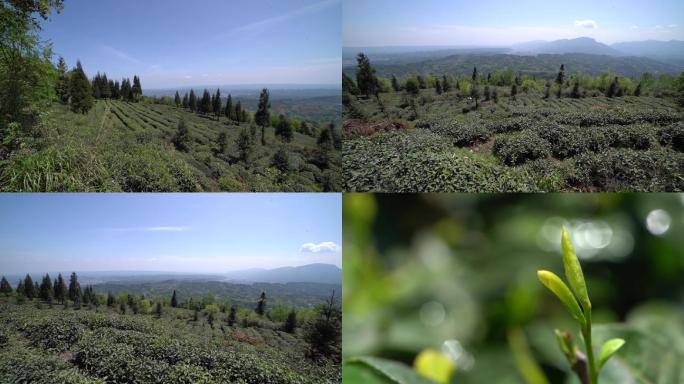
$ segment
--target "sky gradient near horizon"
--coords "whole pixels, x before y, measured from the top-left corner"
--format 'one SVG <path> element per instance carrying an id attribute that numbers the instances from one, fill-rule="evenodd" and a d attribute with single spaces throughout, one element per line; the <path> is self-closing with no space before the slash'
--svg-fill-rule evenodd
<path id="1" fill-rule="evenodd" d="M 0 273 L 7 274 L 40 273 L 60 271 L 142 271 L 216 273 L 251 268 L 272 268 L 319 263 L 334 264 L 341 268 L 341 195 L 329 193 L 294 194 L 290 193 L 142 194 L 51 194 L 0 194 Z"/>
<path id="2" fill-rule="evenodd" d="M 341 59 L 341 0 L 264 0 L 242 1 L 208 0 L 194 1 L 172 0 L 68 0 L 61 13 L 52 15 L 50 20 L 42 22 L 42 37 L 52 42 L 55 53 L 64 57 L 69 67 L 74 67 L 78 58 L 90 78 L 99 70 L 115 80 L 139 74 L 144 89 L 151 89 L 201 85 L 280 84 L 320 84 L 335 85 L 340 83 Z"/>
<path id="3" fill-rule="evenodd" d="M 399 2 L 391 0 L 343 0 L 343 47 L 401 46 L 460 46 L 464 45 L 497 46 L 540 40 L 553 40 L 567 38 L 590 37 L 607 44 L 626 41 L 659 40 L 684 40 L 684 0 L 657 0 L 646 2 L 635 0 L 613 1 L 599 0 L 555 1 L 531 0 L 512 1 L 500 0 L 427 0 L 419 2 Z"/>

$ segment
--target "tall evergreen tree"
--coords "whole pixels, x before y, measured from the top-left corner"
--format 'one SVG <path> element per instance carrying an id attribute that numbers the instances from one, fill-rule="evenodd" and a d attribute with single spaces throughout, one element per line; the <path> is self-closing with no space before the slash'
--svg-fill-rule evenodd
<path id="1" fill-rule="evenodd" d="M 200 112 L 203 114 L 207 114 L 211 112 L 211 98 L 210 94 L 207 89 L 205 89 L 199 106 Z"/>
<path id="2" fill-rule="evenodd" d="M 121 97 L 120 88 L 120 84 L 118 80 L 114 82 L 112 88 L 111 86 L 112 92 L 112 99 L 119 100 Z"/>
<path id="3" fill-rule="evenodd" d="M 39 294 L 41 299 L 50 302 L 53 300 L 54 294 L 53 288 L 52 281 L 48 273 L 43 278 L 40 287 Z"/>
<path id="4" fill-rule="evenodd" d="M 57 67 L 58 73 L 58 77 L 55 88 L 56 94 L 59 99 L 62 103 L 68 103 L 69 99 L 69 78 L 67 72 L 67 67 L 64 60 L 60 55 L 59 62 Z"/>
<path id="5" fill-rule="evenodd" d="M 442 94 L 442 88 L 441 83 L 439 79 L 436 79 L 435 84 L 435 91 L 438 95 Z"/>
<path id="6" fill-rule="evenodd" d="M 261 92 L 258 105 L 257 111 L 255 115 L 255 120 L 256 124 L 262 127 L 261 143 L 264 145 L 266 144 L 265 139 L 265 128 L 270 122 L 270 118 L 269 107 L 270 109 L 269 92 L 265 87 Z"/>
<path id="7" fill-rule="evenodd" d="M 573 88 L 571 92 L 571 98 L 579 98 L 580 96 L 579 87 L 579 83 L 577 79 L 574 84 Z"/>
<path id="8" fill-rule="evenodd" d="M 173 143 L 177 150 L 182 151 L 187 151 L 188 147 L 187 147 L 189 140 L 189 133 L 184 119 L 181 118 L 178 124 L 177 131 L 172 140 Z"/>
<path id="9" fill-rule="evenodd" d="M 77 61 L 77 65 L 70 75 L 70 82 L 69 89 L 71 108 L 73 112 L 86 114 L 92 107 L 93 103 L 92 88 L 90 83 L 82 68 L 80 61 Z"/>
<path id="10" fill-rule="evenodd" d="M 290 121 L 284 114 L 280 114 L 279 119 L 278 125 L 276 126 L 275 133 L 278 136 L 285 142 L 290 142 L 293 137 L 293 132 L 294 130 Z"/>
<path id="11" fill-rule="evenodd" d="M 182 107 L 185 109 L 189 108 L 189 96 L 187 92 L 186 92 L 183 97 L 182 102 Z"/>
<path id="12" fill-rule="evenodd" d="M 342 87 L 343 93 L 349 94 L 352 95 L 358 95 L 360 92 L 356 84 L 348 75 L 343 72 L 342 75 Z"/>
<path id="13" fill-rule="evenodd" d="M 235 120 L 238 124 L 239 125 L 242 119 L 242 108 L 241 101 L 238 100 L 235 107 Z"/>
<path id="14" fill-rule="evenodd" d="M 562 97 L 562 89 L 564 82 L 565 75 L 564 72 L 564 64 L 561 64 L 560 69 L 557 75 L 556 80 L 557 85 L 558 83 L 558 88 L 557 97 L 560 98 Z"/>
<path id="15" fill-rule="evenodd" d="M 477 79 L 478 73 L 476 67 L 474 67 L 472 75 L 472 78 L 473 84 L 477 83 Z"/>
<path id="16" fill-rule="evenodd" d="M 367 95 L 365 96 L 375 95 L 377 92 L 377 79 L 375 75 L 375 70 L 372 66 L 368 57 L 362 53 L 357 54 L 357 60 L 356 83 L 360 93 Z"/>
<path id="17" fill-rule="evenodd" d="M 0 293 L 4 294 L 5 296 L 9 296 L 12 292 L 13 291 L 11 286 L 7 279 L 3 275 L 0 281 Z"/>
<path id="18" fill-rule="evenodd" d="M 24 285 L 24 281 L 20 279 L 20 281 L 18 282 L 16 290 L 17 296 L 21 297 L 25 297 L 26 295 L 26 293 Z"/>
<path id="19" fill-rule="evenodd" d="M 321 356 L 331 358 L 337 361 L 340 359 L 341 329 L 341 314 L 338 308 L 334 304 L 334 291 L 330 298 L 323 307 L 319 309 L 318 315 L 307 324 L 304 334 L 304 338 L 309 344 L 309 349 L 308 353 L 309 357 L 315 360 Z"/>
<path id="20" fill-rule="evenodd" d="M 229 121 L 233 121 L 233 115 L 234 111 L 233 110 L 232 97 L 230 93 L 227 98 L 226 106 L 224 111 L 225 115 Z"/>
<path id="21" fill-rule="evenodd" d="M 442 89 L 445 93 L 450 91 L 451 86 L 448 80 L 446 75 L 443 75 L 442 80 Z"/>
<path id="22" fill-rule="evenodd" d="M 107 297 L 107 301 L 106 303 L 108 307 L 113 307 L 115 303 L 116 300 L 115 299 L 111 292 L 108 292 Z"/>
<path id="23" fill-rule="evenodd" d="M 393 74 L 391 79 L 391 83 L 393 91 L 396 92 L 400 91 L 400 86 L 397 79 L 395 75 Z"/>
<path id="24" fill-rule="evenodd" d="M 619 86 L 618 79 L 616 76 L 614 79 L 609 86 L 609 87 L 606 92 L 606 96 L 610 98 L 611 98 L 617 95 Z"/>
<path id="25" fill-rule="evenodd" d="M 81 287 L 78 281 L 77 274 L 74 272 L 72 272 L 68 289 L 68 299 L 76 303 L 80 303 L 82 299 L 82 292 Z"/>
<path id="26" fill-rule="evenodd" d="M 265 292 L 262 292 L 262 293 L 256 307 L 255 311 L 259 316 L 263 316 L 265 314 L 266 306 L 266 297 Z"/>
<path id="27" fill-rule="evenodd" d="M 181 99 L 178 91 L 176 91 L 175 94 L 174 100 L 176 107 L 180 107 L 181 105 Z"/>
<path id="28" fill-rule="evenodd" d="M 551 85 L 551 81 L 549 80 L 547 80 L 544 93 L 544 99 L 548 99 L 550 96 Z"/>
<path id="29" fill-rule="evenodd" d="M 513 83 L 511 89 L 511 96 L 512 100 L 516 100 L 517 90 L 517 84 Z"/>
<path id="30" fill-rule="evenodd" d="M 27 274 L 24 280 L 24 293 L 26 297 L 30 300 L 37 296 L 37 291 L 36 293 L 35 285 L 30 275 L 28 274 Z"/>
<path id="31" fill-rule="evenodd" d="M 480 96 L 479 92 L 479 88 L 476 82 L 473 82 L 471 89 L 471 97 L 474 99 L 475 103 L 475 107 L 476 109 L 480 107 L 479 106 L 478 101 Z"/>
<path id="32" fill-rule="evenodd" d="M 55 299 L 59 301 L 60 303 L 64 304 L 64 302 L 67 296 L 68 291 L 65 283 L 61 274 L 62 273 L 60 273 L 55 281 L 53 289 Z"/>
<path id="33" fill-rule="evenodd" d="M 641 94 L 641 82 L 639 82 L 634 92 L 634 96 L 639 97 Z"/>
<path id="34" fill-rule="evenodd" d="M 235 324 L 236 320 L 236 313 L 237 309 L 235 305 L 231 305 L 228 318 L 228 324 L 229 326 L 233 326 Z"/>
<path id="35" fill-rule="evenodd" d="M 289 313 L 286 320 L 284 325 L 283 328 L 284 331 L 290 333 L 294 333 L 296 328 L 297 322 L 296 317 L 296 313 L 294 309 L 292 309 Z"/>
<path id="36" fill-rule="evenodd" d="M 245 162 L 248 161 L 253 148 L 253 142 L 246 128 L 245 128 L 240 131 L 237 141 L 237 145 L 241 160 Z"/>
<path id="37" fill-rule="evenodd" d="M 142 89 L 139 77 L 136 75 L 134 75 L 133 85 L 131 89 L 132 95 L 132 97 L 134 101 L 138 101 L 142 95 L 143 92 Z"/>
<path id="38" fill-rule="evenodd" d="M 221 106 L 220 89 L 217 88 L 212 107 L 213 112 L 217 119 L 218 120 L 219 120 L 221 113 Z"/>
<path id="39" fill-rule="evenodd" d="M 173 290 L 173 292 L 171 302 L 171 306 L 174 308 L 176 308 L 178 305 L 176 293 L 176 290 Z"/>
<path id="40" fill-rule="evenodd" d="M 192 112 L 196 112 L 197 110 L 197 98 L 194 92 L 194 89 L 191 89 L 189 97 L 189 105 L 190 109 Z"/>
<path id="41" fill-rule="evenodd" d="M 485 85 L 484 92 L 484 101 L 489 101 L 491 96 L 490 91 L 489 85 Z"/>
<path id="42" fill-rule="evenodd" d="M 101 97 L 105 99 L 107 99 L 111 98 L 112 92 L 110 87 L 108 78 L 107 78 L 106 74 L 103 74 L 101 80 L 101 87 L 100 85 L 101 91 Z"/>
<path id="43" fill-rule="evenodd" d="M 157 302 L 155 311 L 157 318 L 161 318 L 161 317 L 163 313 L 162 306 L 161 302 Z"/>

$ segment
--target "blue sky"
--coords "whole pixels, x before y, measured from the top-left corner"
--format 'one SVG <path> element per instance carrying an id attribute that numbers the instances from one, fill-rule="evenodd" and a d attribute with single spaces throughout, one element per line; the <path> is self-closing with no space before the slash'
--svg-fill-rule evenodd
<path id="1" fill-rule="evenodd" d="M 2 274 L 41 273 L 55 271 L 117 271 L 121 270 L 219 273 L 232 270 L 256 267 L 270 268 L 301 265 L 317 262 L 341 265 L 341 194 L 285 194 L 87 194 L 0 194 L 0 270 Z"/>
<path id="2" fill-rule="evenodd" d="M 684 0 L 654 0 L 646 2 L 639 0 L 586 0 L 544 1 L 523 0 L 519 1 L 497 0 L 425 0 L 421 2 L 384 0 L 343 0 L 343 45 L 348 47 L 404 45 L 502 45 L 537 40 L 549 40 L 587 36 L 605 43 L 625 41 L 684 39 Z"/>
<path id="3" fill-rule="evenodd" d="M 341 0 L 261 0 L 239 1 L 215 0 L 67 0 L 61 14 L 54 14 L 50 20 L 42 23 L 42 36 L 52 41 L 55 53 L 64 57 L 71 68 L 79 57 L 89 77 L 97 71 L 106 72 L 110 78 L 132 77 L 134 73 L 141 76 L 143 88 L 160 88 L 196 85 L 271 84 L 340 84 L 341 58 Z"/>

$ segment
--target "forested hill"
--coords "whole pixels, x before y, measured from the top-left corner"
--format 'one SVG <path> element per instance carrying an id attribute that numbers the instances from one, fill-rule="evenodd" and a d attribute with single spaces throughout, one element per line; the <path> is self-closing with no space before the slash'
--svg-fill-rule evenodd
<path id="1" fill-rule="evenodd" d="M 624 76 L 638 77 L 644 73 L 661 74 L 676 74 L 684 70 L 681 66 L 667 64 L 651 59 L 643 57 L 617 57 L 602 55 L 569 53 L 565 54 L 542 54 L 529 56 L 505 54 L 481 54 L 455 55 L 416 62 L 400 64 L 388 64 L 381 62 L 374 65 L 378 75 L 384 77 L 390 77 L 394 75 L 401 78 L 413 73 L 424 74 L 460 74 L 472 72 L 473 67 L 477 67 L 480 73 L 493 73 L 499 70 L 511 69 L 519 71 L 521 75 L 535 76 L 541 78 L 555 78 L 559 63 L 564 63 L 567 68 L 571 68 L 570 74 L 581 73 L 595 76 L 605 72 L 609 72 Z M 357 67 L 349 65 L 344 67 L 344 72 L 353 78 Z"/>
<path id="2" fill-rule="evenodd" d="M 212 296 L 219 301 L 228 301 L 239 306 L 250 307 L 256 303 L 261 293 L 265 292 L 271 302 L 277 302 L 302 308 L 309 308 L 322 303 L 331 296 L 333 290 L 338 301 L 341 296 L 341 285 L 313 283 L 297 283 L 275 284 L 265 283 L 243 284 L 236 284 L 216 281 L 196 280 L 167 280 L 161 281 L 141 282 L 137 283 L 111 282 L 92 285 L 95 293 L 106 293 L 110 292 L 115 295 L 120 293 L 143 294 L 147 297 L 170 298 L 171 293 L 176 290 L 179 302 L 191 297 L 196 298 Z"/>

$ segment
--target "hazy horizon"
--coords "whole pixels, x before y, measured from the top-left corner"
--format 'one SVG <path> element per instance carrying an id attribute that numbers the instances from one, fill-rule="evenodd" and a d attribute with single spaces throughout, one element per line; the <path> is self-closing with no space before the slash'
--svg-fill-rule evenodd
<path id="1" fill-rule="evenodd" d="M 123 77 L 140 76 L 143 89 L 169 88 L 194 85 L 200 82 L 210 86 L 229 84 L 287 83 L 302 84 L 340 84 L 341 0 L 297 0 L 234 2 L 207 0 L 200 2 L 189 2 L 178 0 L 150 0 L 142 2 L 131 0 L 105 1 L 71 0 L 65 3 L 63 11 L 42 22 L 41 37 L 52 42 L 56 60 L 62 55 L 71 69 L 79 58 L 87 75 L 92 78 L 97 72 L 106 73 L 110 79 L 119 80 Z"/>
<path id="2" fill-rule="evenodd" d="M 339 194 L 238 194 L 85 194 L 14 194 L 0 196 L 0 208 L 5 214 L 0 220 L 0 273 L 11 275 L 56 271 L 105 272 L 148 272 L 202 274 L 217 274 L 249 268 L 273 268 L 320 263 L 331 264 L 341 267 L 341 218 Z"/>
<path id="3" fill-rule="evenodd" d="M 631 41 L 658 40 L 662 41 L 684 40 L 684 29 L 681 22 L 684 11 L 684 2 L 674 0 L 658 1 L 647 4 L 634 0 L 620 2 L 583 0 L 570 3 L 527 0 L 513 3 L 499 0 L 471 1 L 425 0 L 418 6 L 409 2 L 404 3 L 385 0 L 369 2 L 361 0 L 343 0 L 343 47 L 424 46 L 506 46 L 538 40 L 553 40 L 589 37 L 606 44 Z"/>

